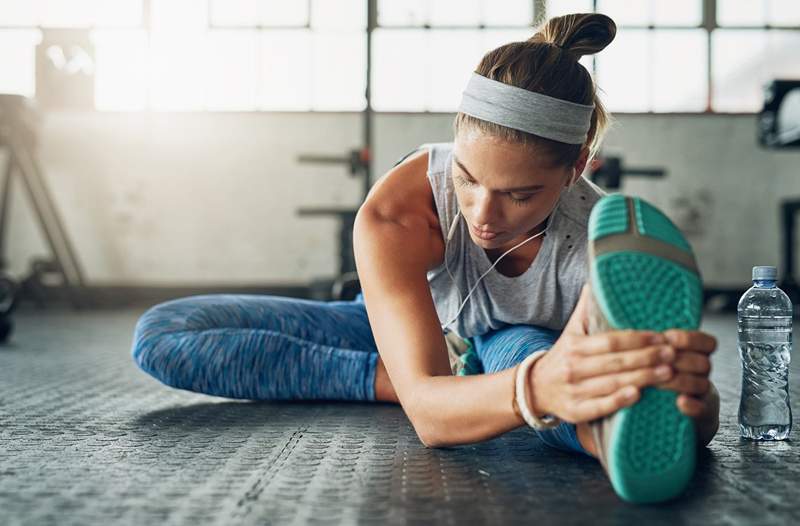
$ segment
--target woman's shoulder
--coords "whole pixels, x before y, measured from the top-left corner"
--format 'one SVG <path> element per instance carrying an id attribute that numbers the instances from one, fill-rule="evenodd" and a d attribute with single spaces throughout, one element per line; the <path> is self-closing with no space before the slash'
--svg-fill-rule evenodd
<path id="1" fill-rule="evenodd" d="M 583 176 L 581 176 L 573 187 L 565 192 L 562 198 L 564 200 L 559 208 L 562 216 L 566 219 L 567 226 L 585 232 L 588 227 L 589 216 L 593 207 L 607 192 L 600 187 Z"/>
<path id="2" fill-rule="evenodd" d="M 417 156 L 424 153 L 427 163 L 427 170 L 429 175 L 432 173 L 440 173 L 444 172 L 451 153 L 453 148 L 453 142 L 439 142 L 435 143 L 424 143 L 409 151 L 403 155 L 394 163 L 393 167 L 396 167 Z"/>
<path id="3" fill-rule="evenodd" d="M 420 147 L 405 156 L 373 184 L 363 206 L 369 206 L 383 217 L 400 222 L 407 215 L 424 216 L 432 229 L 439 230 L 439 223 L 432 188 L 427 176 L 430 163 L 431 149 Z"/>

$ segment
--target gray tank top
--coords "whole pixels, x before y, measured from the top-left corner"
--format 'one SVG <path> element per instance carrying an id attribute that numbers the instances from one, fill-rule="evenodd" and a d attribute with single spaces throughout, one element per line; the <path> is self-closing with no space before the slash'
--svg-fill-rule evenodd
<path id="1" fill-rule="evenodd" d="M 508 325 L 527 324 L 558 330 L 563 329 L 578 301 L 581 289 L 587 278 L 587 228 L 589 215 L 593 206 L 606 192 L 582 176 L 576 184 L 562 195 L 562 202 L 549 220 L 549 229 L 543 237 L 541 248 L 529 268 L 521 275 L 514 277 L 503 276 L 495 267 L 479 283 L 456 320 L 448 328 L 463 337 L 474 337 Z M 442 324 L 452 320 L 461 305 L 455 286 L 461 291 L 461 299 L 465 298 L 472 287 L 493 264 L 485 252 L 471 240 L 463 219 L 458 224 L 453 237 L 447 245 L 448 268 L 457 282 L 453 283 L 443 264 L 426 273 L 438 316 Z M 423 145 L 415 150 L 428 149 L 429 157 L 427 176 L 431 184 L 444 240 L 457 212 L 457 205 L 451 176 L 453 143 L 432 143 Z"/>

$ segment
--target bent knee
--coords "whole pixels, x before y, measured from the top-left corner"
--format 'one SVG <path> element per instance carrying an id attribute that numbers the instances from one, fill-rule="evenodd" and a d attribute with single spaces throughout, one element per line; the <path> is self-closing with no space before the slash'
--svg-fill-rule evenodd
<path id="1" fill-rule="evenodd" d="M 161 379 L 158 372 L 164 370 L 164 365 L 169 359 L 168 354 L 175 346 L 177 334 L 186 331 L 188 327 L 187 321 L 193 309 L 190 298 L 178 300 L 173 300 L 153 306 L 143 313 L 137 321 L 134 332 L 131 355 L 135 363 L 144 371 Z"/>

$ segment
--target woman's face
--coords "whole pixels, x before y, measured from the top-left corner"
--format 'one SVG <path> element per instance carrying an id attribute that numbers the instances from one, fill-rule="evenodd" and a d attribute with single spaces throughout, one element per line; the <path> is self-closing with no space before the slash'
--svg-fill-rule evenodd
<path id="1" fill-rule="evenodd" d="M 467 129 L 460 132 L 455 138 L 452 174 L 458 204 L 468 226 L 471 238 L 477 245 L 485 249 L 509 249 L 542 229 L 535 228 L 543 223 L 555 206 L 562 190 L 569 185 L 575 170 L 564 167 L 549 167 L 532 155 L 529 147 L 512 143 L 486 135 L 479 131 Z"/>

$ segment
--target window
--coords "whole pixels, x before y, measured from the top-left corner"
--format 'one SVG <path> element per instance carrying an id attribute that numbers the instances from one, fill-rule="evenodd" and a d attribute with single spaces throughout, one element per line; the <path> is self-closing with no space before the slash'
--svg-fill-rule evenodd
<path id="1" fill-rule="evenodd" d="M 612 44 L 596 56 L 597 67 L 596 80 L 601 89 L 600 97 L 609 110 L 620 112 L 700 112 L 705 110 L 707 99 L 707 39 L 705 30 L 695 29 L 658 30 L 636 29 L 620 30 Z"/>
<path id="2" fill-rule="evenodd" d="M 0 93 L 15 94 L 33 96 L 35 92 L 35 61 L 36 47 L 42 38 L 39 30 L 27 29 L 0 30 L 0 64 L 4 64 L 0 71 Z"/>
<path id="3" fill-rule="evenodd" d="M 379 0 L 378 5 L 378 28 L 373 32 L 372 93 L 372 106 L 379 111 L 454 111 L 460 102 L 461 94 L 470 75 L 486 52 L 504 43 L 528 39 L 533 33 L 531 27 L 534 21 L 533 2 L 528 0 L 451 0 L 415 1 Z"/>
<path id="4" fill-rule="evenodd" d="M 765 84 L 775 78 L 789 78 L 800 79 L 800 59 L 797 52 L 800 48 L 800 31 L 767 30 L 753 29 L 719 29 L 713 32 L 712 47 L 712 81 L 714 88 L 712 95 L 712 106 L 715 111 L 724 112 L 756 112 L 761 109 L 763 102 L 763 89 Z"/>
<path id="5" fill-rule="evenodd" d="M 797 52 L 800 47 L 800 3 L 794 0 L 717 0 L 717 28 L 713 31 L 711 39 L 711 80 L 713 88 L 711 95 L 712 110 L 720 112 L 758 112 L 762 106 L 764 84 L 775 78 L 800 78 L 800 57 Z"/>
<path id="6" fill-rule="evenodd" d="M 707 106 L 708 82 L 708 44 L 707 31 L 701 27 L 703 20 L 703 4 L 701 0 L 647 0 L 632 2 L 621 0 L 597 0 L 597 11 L 609 15 L 617 24 L 617 36 L 609 46 L 596 55 L 596 79 L 600 90 L 600 98 L 611 112 L 703 112 Z"/>
<path id="7" fill-rule="evenodd" d="M 384 0 L 378 3 L 379 29 L 375 31 L 372 74 L 373 106 L 379 111 L 456 111 L 468 76 L 486 52 L 504 43 L 529 39 L 533 34 L 535 21 L 544 18 L 545 13 L 533 13 L 534 2 L 494 2 L 475 0 L 451 2 L 442 0 L 431 2 L 399 2 L 395 0 Z M 581 62 L 595 77 L 601 89 L 600 97 L 612 112 L 648 112 L 705 111 L 708 99 L 708 34 L 703 27 L 703 0 L 636 0 L 559 0 L 546 2 L 546 17 L 576 12 L 605 12 L 618 23 L 618 36 L 610 46 L 597 55 L 582 57 Z"/>
<path id="8" fill-rule="evenodd" d="M 800 78 L 800 13 L 799 0 L 478 0 L 377 0 L 377 25 L 372 34 L 371 94 L 373 107 L 378 111 L 451 112 L 457 109 L 466 80 L 486 52 L 504 43 L 529 39 L 540 19 L 572 12 L 604 12 L 618 23 L 617 39 L 596 56 L 583 57 L 582 63 L 597 80 L 602 100 L 612 112 L 755 112 L 761 108 L 763 84 L 776 77 Z M 95 53 L 95 105 L 98 110 L 129 111 L 148 109 L 171 111 L 362 111 L 366 105 L 367 0 L 68 0 L 0 0 L 0 62 L 0 92 L 35 95 L 36 50 L 44 32 L 52 28 L 72 28 L 89 32 Z"/>

